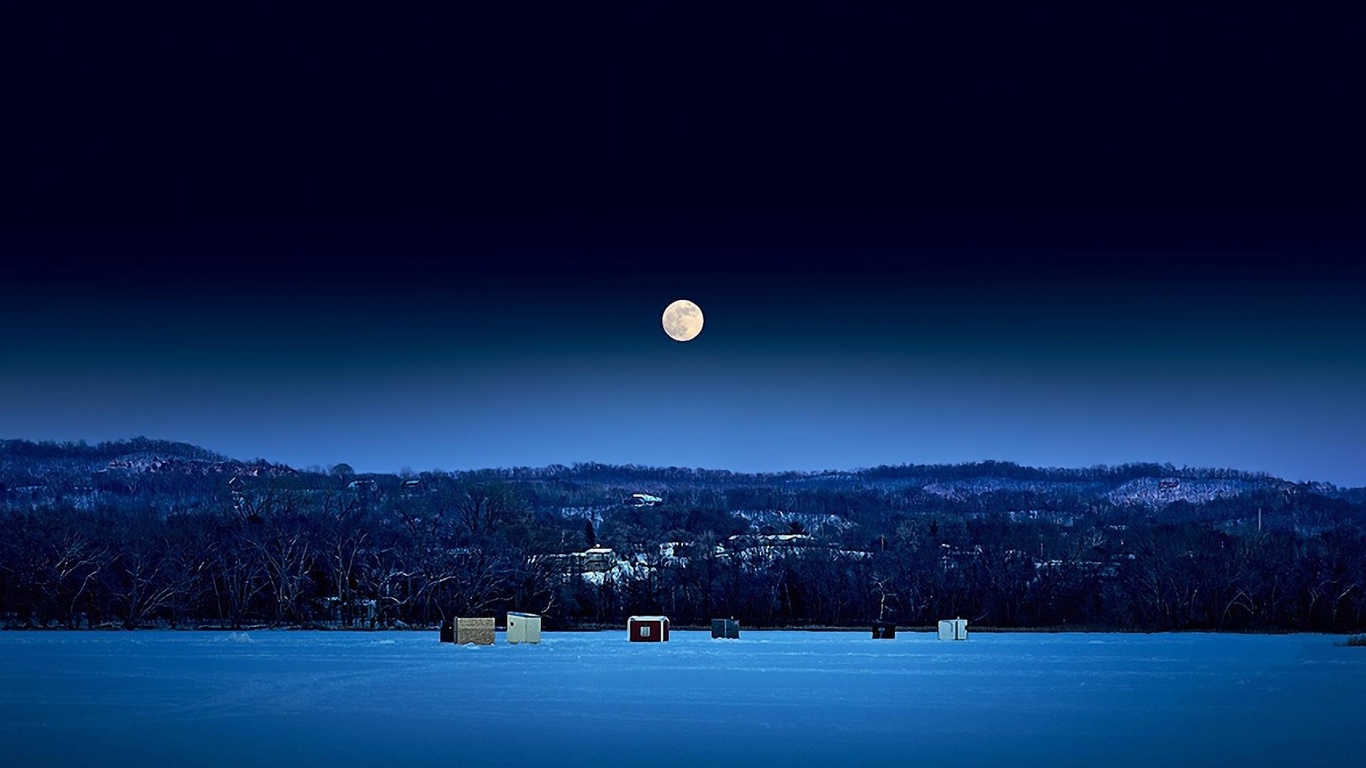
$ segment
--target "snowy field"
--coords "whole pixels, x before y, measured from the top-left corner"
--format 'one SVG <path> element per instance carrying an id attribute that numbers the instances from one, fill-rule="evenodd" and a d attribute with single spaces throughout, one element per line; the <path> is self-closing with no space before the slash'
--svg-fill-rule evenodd
<path id="1" fill-rule="evenodd" d="M 541 645 L 472 646 L 440 644 L 435 633 L 397 633 L 255 631 L 247 632 L 0 632 L 0 766 L 384 766 L 388 765 L 535 766 L 866 765 L 1241 766 L 1351 765 L 1366 755 L 1366 648 L 1335 647 L 1340 638 L 1317 635 L 1292 636 L 1057 634 L 974 634 L 968 642 L 941 642 L 934 635 L 913 633 L 875 642 L 864 633 L 744 632 L 740 640 L 712 640 L 708 633 L 675 631 L 667 644 L 628 644 L 624 632 L 545 634 Z"/>

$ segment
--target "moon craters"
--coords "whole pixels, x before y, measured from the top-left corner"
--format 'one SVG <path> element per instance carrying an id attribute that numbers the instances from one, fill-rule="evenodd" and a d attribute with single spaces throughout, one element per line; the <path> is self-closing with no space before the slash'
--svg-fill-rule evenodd
<path id="1" fill-rule="evenodd" d="M 689 341 L 696 337 L 702 330 L 704 322 L 703 313 L 699 306 L 690 300 L 680 299 L 671 303 L 664 311 L 662 318 L 662 325 L 666 334 L 676 341 L 683 342 Z"/>

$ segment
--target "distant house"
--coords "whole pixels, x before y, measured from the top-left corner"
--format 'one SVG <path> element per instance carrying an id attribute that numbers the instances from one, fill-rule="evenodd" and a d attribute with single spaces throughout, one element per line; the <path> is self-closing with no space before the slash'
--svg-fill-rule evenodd
<path id="1" fill-rule="evenodd" d="M 761 546 L 785 546 L 792 547 L 803 546 L 812 543 L 812 538 L 809 534 L 801 533 L 788 533 L 784 534 L 761 534 L 755 537 L 756 542 Z"/>
<path id="2" fill-rule="evenodd" d="M 663 502 L 663 498 L 643 493 L 633 493 L 626 502 L 632 506 L 640 507 L 647 506 L 655 506 Z"/>
<path id="3" fill-rule="evenodd" d="M 604 547 L 593 547 L 581 553 L 576 553 L 576 558 L 581 572 L 590 573 L 599 573 L 608 571 L 617 563 L 618 558 L 613 549 Z"/>
<path id="4" fill-rule="evenodd" d="M 606 573 L 616 568 L 620 560 L 613 549 L 605 547 L 594 547 L 581 552 L 540 555 L 532 557 L 535 562 L 544 563 L 549 568 L 567 577 L 587 574 Z"/>
<path id="5" fill-rule="evenodd" d="M 628 620 L 628 641 L 633 642 L 666 642 L 669 638 L 669 619 L 664 616 L 630 616 Z"/>
<path id="6" fill-rule="evenodd" d="M 328 620 L 350 626 L 356 626 L 375 621 L 377 614 L 377 601 L 373 599 L 364 599 L 356 598 L 344 601 L 336 596 L 330 596 L 322 599 L 322 607 Z"/>
<path id="7" fill-rule="evenodd" d="M 536 644 L 540 643 L 541 627 L 541 617 L 535 614 L 516 612 L 508 612 L 506 637 L 509 644 L 531 643 Z"/>

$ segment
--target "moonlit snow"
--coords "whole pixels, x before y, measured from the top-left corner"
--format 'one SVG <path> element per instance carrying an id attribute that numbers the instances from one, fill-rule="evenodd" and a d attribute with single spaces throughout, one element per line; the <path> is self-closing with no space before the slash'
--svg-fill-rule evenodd
<path id="1" fill-rule="evenodd" d="M 1317 635 L 1263 636 L 974 633 L 968 642 L 942 642 L 931 633 L 900 633 L 895 640 L 873 640 L 863 632 L 744 632 L 739 640 L 713 640 L 708 632 L 674 631 L 668 644 L 630 644 L 623 632 L 544 633 L 542 644 L 478 646 L 440 644 L 436 632 L 0 632 L 0 736 L 6 766 L 209 766 L 542 765 L 546 766 L 869 765 L 1089 766 L 1350 764 L 1366 751 L 1366 649 L 1336 646 L 1340 638 Z"/>

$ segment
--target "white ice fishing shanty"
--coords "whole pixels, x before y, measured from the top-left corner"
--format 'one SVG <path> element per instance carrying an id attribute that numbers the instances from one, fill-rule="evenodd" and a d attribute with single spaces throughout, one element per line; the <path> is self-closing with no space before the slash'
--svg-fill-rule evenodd
<path id="1" fill-rule="evenodd" d="M 509 611 L 507 615 L 506 628 L 506 639 L 509 644 L 530 643 L 539 643 L 541 638 L 541 617 L 536 614 Z"/>
<path id="2" fill-rule="evenodd" d="M 941 620 L 938 624 L 938 636 L 940 640 L 968 640 L 967 620 L 958 618 L 953 620 Z"/>

